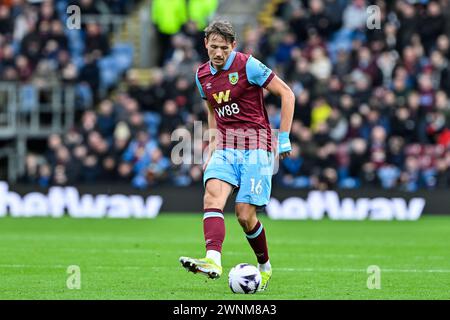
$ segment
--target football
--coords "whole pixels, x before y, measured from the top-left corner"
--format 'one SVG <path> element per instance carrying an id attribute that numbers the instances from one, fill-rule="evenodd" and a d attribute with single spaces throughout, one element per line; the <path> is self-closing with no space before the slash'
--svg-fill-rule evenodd
<path id="1" fill-rule="evenodd" d="M 261 285 L 261 275 L 259 271 L 255 266 L 245 263 L 241 263 L 232 268 L 229 273 L 229 287 L 233 293 L 246 294 L 252 294 L 257 292 Z"/>

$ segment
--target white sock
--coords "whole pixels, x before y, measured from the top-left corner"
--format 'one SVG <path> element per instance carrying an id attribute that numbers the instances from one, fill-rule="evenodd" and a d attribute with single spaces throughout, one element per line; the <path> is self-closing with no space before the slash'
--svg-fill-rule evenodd
<path id="1" fill-rule="evenodd" d="M 207 250 L 206 255 L 206 257 L 212 259 L 217 265 L 221 266 L 221 253 L 215 250 Z"/>
<path id="2" fill-rule="evenodd" d="M 258 262 L 258 267 L 259 271 L 266 272 L 270 271 L 271 269 L 271 265 L 269 259 L 266 263 L 262 264 L 259 264 Z"/>

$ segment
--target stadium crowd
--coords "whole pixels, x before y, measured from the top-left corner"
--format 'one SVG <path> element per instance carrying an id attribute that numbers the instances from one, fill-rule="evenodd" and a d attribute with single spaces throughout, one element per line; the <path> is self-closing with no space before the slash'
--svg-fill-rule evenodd
<path id="1" fill-rule="evenodd" d="M 135 5 L 136 1 L 114 0 L 50 0 L 40 1 L 10 0 L 1 2 L 0 7 L 0 80 L 19 83 L 24 85 L 29 84 L 36 88 L 60 84 L 75 84 L 78 98 L 77 107 L 81 109 L 91 108 L 101 99 L 101 89 L 108 89 L 109 84 L 102 80 L 102 72 L 105 68 L 101 62 L 115 53 L 111 47 L 109 37 L 111 30 L 106 26 L 96 22 L 85 22 L 81 20 L 81 30 L 68 30 L 66 24 L 67 8 L 72 5 L 78 6 L 83 15 L 125 15 Z"/>
<path id="2" fill-rule="evenodd" d="M 290 0 L 280 4 L 271 26 L 248 30 L 239 42 L 238 50 L 251 54 L 264 62 L 289 84 L 296 96 L 296 106 L 291 135 L 293 149 L 291 156 L 280 163 L 280 169 L 274 178 L 274 185 L 295 188 L 353 188 L 369 186 L 410 191 L 450 186 L 450 44 L 449 1 L 416 1 L 312 0 L 308 1 Z M 202 164 L 173 164 L 170 157 L 176 141 L 171 141 L 171 133 L 178 128 L 187 128 L 180 134 L 185 137 L 193 130 L 195 120 L 201 120 L 206 127 L 206 114 L 195 86 L 194 75 L 199 64 L 205 61 L 202 32 L 194 21 L 186 20 L 177 33 L 170 37 L 171 43 L 164 53 L 160 67 L 154 71 L 151 86 L 141 87 L 132 72 L 127 77 L 128 89 L 83 112 L 79 125 L 63 136 L 50 135 L 45 155 L 30 154 L 27 158 L 27 173 L 22 180 L 42 185 L 100 181 L 130 181 L 134 187 L 145 188 L 165 183 L 186 186 L 202 182 Z M 2 43 L 0 51 L 3 70 L 15 69 L 18 77 L 28 77 L 34 68 L 19 68 L 33 60 L 33 54 L 23 54 L 25 59 L 4 59 L 10 50 Z M 280 100 L 266 93 L 265 99 L 270 122 L 275 129 L 280 125 Z M 374 4 L 380 9 L 380 21 L 368 27 L 367 7 Z M 202 153 L 206 147 L 206 142 L 197 139 L 193 145 Z M 0 8 L 0 30 L 5 30 L 5 13 Z M 57 24 L 50 24 L 50 30 L 58 30 Z M 11 61 L 9 69 L 3 61 Z M 56 41 L 62 48 L 65 41 Z"/>

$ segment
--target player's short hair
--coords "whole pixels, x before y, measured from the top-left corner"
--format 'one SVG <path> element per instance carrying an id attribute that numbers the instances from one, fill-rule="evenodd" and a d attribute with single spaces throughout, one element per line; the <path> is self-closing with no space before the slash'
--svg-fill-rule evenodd
<path id="1" fill-rule="evenodd" d="M 214 34 L 222 37 L 228 42 L 234 42 L 236 39 L 236 34 L 231 23 L 230 22 L 225 20 L 220 20 L 222 21 L 215 21 L 211 22 L 209 26 L 204 29 L 206 39 L 209 39 L 209 36 Z"/>

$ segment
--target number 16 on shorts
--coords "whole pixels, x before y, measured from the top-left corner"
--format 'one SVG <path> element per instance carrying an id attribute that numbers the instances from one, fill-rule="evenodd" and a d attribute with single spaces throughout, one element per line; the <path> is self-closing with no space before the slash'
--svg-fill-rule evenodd
<path id="1" fill-rule="evenodd" d="M 251 184 L 251 193 L 254 194 L 261 194 L 262 190 L 262 181 L 261 179 L 259 180 L 255 183 L 255 179 L 254 178 L 250 178 Z"/>

